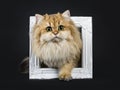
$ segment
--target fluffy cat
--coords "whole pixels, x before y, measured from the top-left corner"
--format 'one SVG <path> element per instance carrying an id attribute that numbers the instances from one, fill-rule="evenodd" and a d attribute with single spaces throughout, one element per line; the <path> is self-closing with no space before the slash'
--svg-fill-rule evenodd
<path id="1" fill-rule="evenodd" d="M 36 19 L 36 22 L 33 28 L 32 35 L 32 50 L 35 55 L 40 59 L 40 61 L 49 67 L 58 68 L 59 72 L 59 74 L 58 76 L 60 80 L 69 80 L 73 77 L 71 77 L 71 72 L 73 68 L 77 66 L 79 59 L 80 61 L 80 57 L 82 46 L 82 41 L 80 37 L 80 33 L 74 23 L 71 19 L 69 10 L 64 11 L 66 12 L 54 14 L 49 15 L 47 14 L 43 15 L 37 14 L 35 15 Z"/>

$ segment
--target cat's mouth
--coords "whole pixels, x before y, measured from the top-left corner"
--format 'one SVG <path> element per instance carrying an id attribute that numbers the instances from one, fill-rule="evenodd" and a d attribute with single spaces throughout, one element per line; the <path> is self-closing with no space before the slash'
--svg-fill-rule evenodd
<path id="1" fill-rule="evenodd" d="M 54 42 L 58 42 L 62 41 L 62 38 L 55 36 L 57 37 L 52 38 L 51 41 Z"/>

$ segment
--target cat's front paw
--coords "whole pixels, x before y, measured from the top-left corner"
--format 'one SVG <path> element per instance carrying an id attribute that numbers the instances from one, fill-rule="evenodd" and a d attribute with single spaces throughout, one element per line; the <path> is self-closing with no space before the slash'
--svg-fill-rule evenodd
<path id="1" fill-rule="evenodd" d="M 71 74 L 70 72 L 60 72 L 59 75 L 59 80 L 63 80 L 68 81 L 72 79 Z"/>

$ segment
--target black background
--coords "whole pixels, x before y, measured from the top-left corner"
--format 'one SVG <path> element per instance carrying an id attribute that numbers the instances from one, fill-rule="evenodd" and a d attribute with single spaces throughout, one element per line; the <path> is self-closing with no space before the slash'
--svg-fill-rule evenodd
<path id="1" fill-rule="evenodd" d="M 113 89 L 119 88 L 118 83 L 120 75 L 119 72 L 120 72 L 119 67 L 119 63 L 118 61 L 120 60 L 119 55 L 119 44 L 120 40 L 119 29 L 120 31 L 118 18 L 119 16 L 119 5 L 117 1 L 103 0 L 98 1 L 98 0 L 65 0 L 34 0 L 24 1 L 20 0 L 18 1 L 14 1 L 10 0 L 9 2 L 5 0 L 4 1 L 3 3 L 1 0 L 0 11 L 0 44 L 0 88 L 8 88 L 25 89 L 32 88 L 47 89 L 45 88 L 52 89 L 75 89 L 73 90 L 80 89 L 96 89 L 115 88 Z M 68 8 L 71 12 L 71 16 L 92 16 L 93 18 L 93 65 L 93 71 L 94 77 L 93 79 L 73 80 L 69 82 L 59 81 L 58 79 L 48 80 L 30 80 L 28 79 L 28 75 L 20 74 L 19 70 L 19 65 L 22 59 L 27 56 L 29 55 L 29 16 L 33 16 L 37 13 L 43 14 L 48 13 L 48 14 L 66 11 Z"/>

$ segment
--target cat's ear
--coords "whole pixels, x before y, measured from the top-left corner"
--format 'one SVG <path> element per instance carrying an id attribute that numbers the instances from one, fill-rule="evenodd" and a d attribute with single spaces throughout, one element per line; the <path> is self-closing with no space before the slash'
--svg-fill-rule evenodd
<path id="1" fill-rule="evenodd" d="M 44 17 L 43 16 L 39 14 L 35 14 L 36 20 L 36 24 L 40 24 L 40 23 Z"/>
<path id="2" fill-rule="evenodd" d="M 64 17 L 68 17 L 66 18 L 70 17 L 70 12 L 71 11 L 67 10 L 63 12 L 62 15 Z"/>

